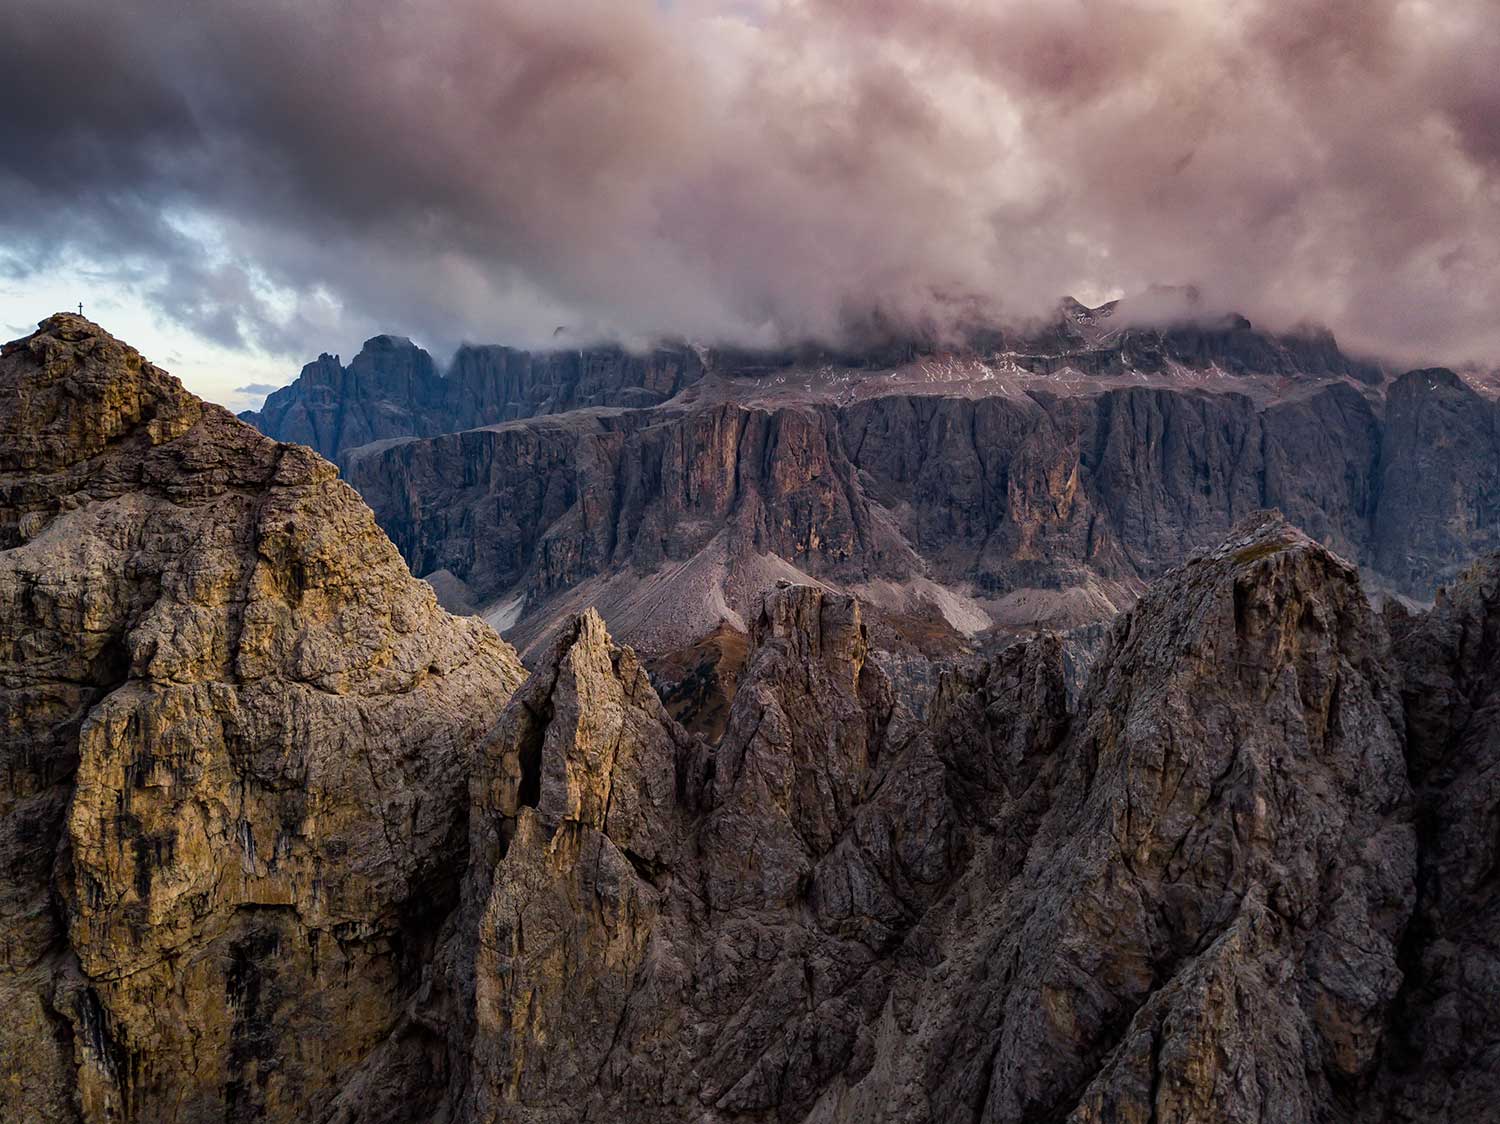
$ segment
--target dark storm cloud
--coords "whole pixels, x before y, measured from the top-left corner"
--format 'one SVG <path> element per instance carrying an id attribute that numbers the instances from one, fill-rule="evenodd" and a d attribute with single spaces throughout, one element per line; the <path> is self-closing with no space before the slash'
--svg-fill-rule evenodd
<path id="1" fill-rule="evenodd" d="M 941 329 L 968 319 L 1038 315 L 1060 296 L 1196 283 L 1212 307 L 1234 307 L 1279 326 L 1321 320 L 1355 346 L 1401 357 L 1493 360 L 1500 347 L 1492 310 L 1500 300 L 1500 37 L 1490 0 L 1164 0 L 963 2 L 952 0 L 722 4 L 641 0 L 459 0 L 446 4 L 222 0 L 208 4 L 9 0 L 0 121 L 0 246 L 30 269 L 63 252 L 152 273 L 142 292 L 159 309 L 216 342 L 314 353 L 351 328 L 405 330 L 439 345 L 464 337 L 542 342 L 560 322 L 583 334 L 677 334 L 757 340 L 838 333 L 873 320 Z"/>

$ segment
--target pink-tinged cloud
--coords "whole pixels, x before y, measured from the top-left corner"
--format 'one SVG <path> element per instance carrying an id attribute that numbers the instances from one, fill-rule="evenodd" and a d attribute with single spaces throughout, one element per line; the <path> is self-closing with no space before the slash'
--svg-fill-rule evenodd
<path id="1" fill-rule="evenodd" d="M 871 323 L 940 331 L 979 319 L 1011 321 L 1046 312 L 1067 292 L 1086 297 L 1194 283 L 1214 308 L 1234 308 L 1272 327 L 1324 322 L 1350 347 L 1406 360 L 1495 362 L 1500 344 L 1500 21 L 1490 0 L 1000 0 L 854 0 L 720 4 L 689 0 L 221 3 L 11 0 L 7 65 L 0 68 L 0 240 L 14 268 L 40 268 L 63 246 L 102 262 L 158 264 L 154 298 L 164 311 L 221 340 L 316 352 L 325 326 L 265 297 L 267 291 L 332 300 L 352 326 L 410 331 L 438 344 L 464 338 L 544 343 L 562 322 L 581 334 L 640 339 L 664 334 L 756 343 L 841 335 Z"/>

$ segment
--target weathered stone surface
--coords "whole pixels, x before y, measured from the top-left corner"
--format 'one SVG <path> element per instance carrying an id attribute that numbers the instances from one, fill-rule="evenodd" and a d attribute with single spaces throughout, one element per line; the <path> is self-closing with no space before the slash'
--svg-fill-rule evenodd
<path id="1" fill-rule="evenodd" d="M 1449 584 L 1474 558 L 1500 548 L 1500 416 L 1496 403 L 1480 395 L 1451 370 L 1429 369 L 1405 374 L 1390 387 L 1386 411 L 1386 437 L 1382 444 L 1379 481 L 1380 503 L 1374 519 L 1372 563 L 1398 590 L 1428 599 L 1439 584 Z"/>
<path id="2" fill-rule="evenodd" d="M 941 872 L 945 852 L 926 833 L 946 830 L 936 817 L 911 827 L 924 808 L 905 806 L 904 796 L 921 790 L 940 801 L 921 770 L 902 765 L 911 730 L 879 674 L 865 664 L 866 644 L 856 602 L 802 586 L 775 592 L 754 625 L 755 648 L 724 739 L 716 750 L 688 739 L 662 709 L 628 650 L 610 645 L 596 616 L 582 617 L 509 708 L 477 789 L 466 913 L 481 918 L 474 979 L 476 1013 L 464 1110 L 471 1119 L 567 1120 L 620 1109 L 642 1119 L 696 1119 L 715 1101 L 749 1111 L 780 1103 L 785 1076 L 762 1056 L 766 1046 L 798 1071 L 794 1100 L 812 1097 L 830 1060 L 825 1051 L 848 1055 L 860 1006 L 849 990 L 856 965 L 873 966 L 870 949 L 830 931 L 848 922 L 850 889 L 871 893 L 887 871 L 918 897 L 887 856 L 873 858 L 847 837 L 863 804 L 873 847 L 887 848 L 904 826 L 918 832 L 908 858 Z M 830 861 L 840 871 L 860 863 L 859 884 L 841 875 L 820 906 L 819 873 Z M 592 766 L 603 757 L 617 762 L 613 785 Z M 877 777 L 896 776 L 880 800 L 867 800 Z M 541 780 L 525 803 L 527 760 Z M 829 989 L 828 1003 L 812 1002 L 819 987 Z M 842 839 L 849 856 L 830 859 Z M 905 925 L 892 904 L 890 923 Z M 579 722 L 592 709 L 599 723 Z"/>
<path id="3" fill-rule="evenodd" d="M 1383 1018 L 1399 982 L 1396 949 L 1411 902 L 1415 855 L 1395 682 L 1384 661 L 1384 641 L 1350 569 L 1275 518 L 1246 526 L 1220 549 L 1168 577 L 1116 626 L 1114 644 L 1059 755 L 1066 761 L 1051 806 L 984 935 L 974 967 L 1010 961 L 1009 984 L 990 997 L 977 974 L 952 1026 L 962 1042 L 981 1027 L 979 1043 L 945 1063 L 942 1071 L 985 1091 L 977 1119 L 1316 1119 L 1334 1112 L 1345 1084 L 1366 1075 L 1377 1056 Z"/>
<path id="4" fill-rule="evenodd" d="M 1419 863 L 1399 675 L 1353 569 L 1274 516 L 1262 516 L 1166 579 L 1121 620 L 1076 715 L 1068 714 L 1063 644 L 1053 636 L 1020 643 L 945 678 L 925 725 L 902 712 L 868 655 L 857 604 L 806 586 L 774 590 L 754 625 L 755 646 L 722 742 L 710 755 L 687 746 L 652 698 L 618 728 L 656 763 L 646 773 L 678 775 L 675 799 L 648 801 L 660 850 L 651 862 L 586 820 L 481 799 L 474 820 L 518 832 L 490 880 L 470 869 L 471 906 L 505 918 L 500 993 L 475 972 L 480 1018 L 466 1103 L 472 1120 L 912 1121 L 1357 1119 L 1354 1105 L 1382 1082 L 1402 983 L 1402 939 L 1416 902 Z M 503 727 L 525 725 L 543 777 L 590 773 L 598 737 L 578 731 L 576 697 L 629 698 L 634 664 L 587 620 L 514 703 Z M 639 755 L 626 751 L 625 790 L 640 791 Z M 596 687 L 581 689 L 578 668 L 595 668 Z M 545 723 L 555 697 L 562 737 Z"/>
<path id="5" fill-rule="evenodd" d="M 691 645 L 726 621 L 738 629 L 779 572 L 761 561 L 773 557 L 812 579 L 863 592 L 880 611 L 899 615 L 918 604 L 956 629 L 1070 627 L 1110 617 L 1148 581 L 1224 535 L 1248 512 L 1275 506 L 1314 538 L 1368 569 L 1375 588 L 1426 601 L 1476 555 L 1500 546 L 1500 432 L 1494 406 L 1449 371 L 1410 373 L 1394 383 L 1383 420 L 1368 397 L 1342 382 L 1264 406 L 1243 395 L 1153 387 L 1108 390 L 1092 395 L 967 398 L 889 394 L 841 406 L 794 404 L 772 408 L 726 405 L 580 414 L 411 442 L 359 457 L 349 474 L 417 573 L 456 574 L 475 605 L 507 600 L 521 606 L 512 634 L 524 647 L 545 634 L 579 597 L 598 604 L 621 633 L 653 657 Z M 628 603 L 639 581 L 650 582 L 658 612 L 643 614 Z"/>
<path id="6" fill-rule="evenodd" d="M 1404 672 L 1409 768 L 1415 792 L 1420 861 L 1418 905 L 1403 946 L 1401 966 L 1406 975 L 1378 1101 L 1383 1113 L 1370 1119 L 1406 1122 L 1456 1122 L 1491 1118 L 1500 1112 L 1500 935 L 1500 836 L 1500 557 L 1491 555 L 1467 571 L 1424 618 L 1393 612 L 1397 654 Z"/>
<path id="7" fill-rule="evenodd" d="M 403 1034 L 405 1004 L 422 987 L 436 925 L 456 901 L 465 839 L 464 793 L 475 746 L 523 675 L 513 653 L 480 621 L 451 619 L 416 580 L 335 468 L 301 446 L 280 445 L 186 393 L 176 381 L 80 317 L 59 315 L 0 356 L 0 680 L 5 774 L 0 793 L 0 1116 L 8 1120 L 300 1120 L 313 1118 L 389 1036 Z"/>
<path id="8" fill-rule="evenodd" d="M 457 434 L 407 444 L 357 460 L 350 468 L 351 479 L 380 508 L 418 573 L 446 567 L 484 596 L 514 590 L 538 601 L 612 568 L 630 566 L 644 571 L 698 554 L 721 536 L 735 540 L 731 553 L 767 551 L 801 563 L 835 568 L 846 559 L 857 572 L 880 572 L 894 549 L 909 569 L 910 552 L 872 526 L 862 498 L 853 492 L 852 467 L 842 455 L 829 418 L 811 410 L 765 411 L 723 406 L 692 413 L 602 412 Z"/>
<path id="9" fill-rule="evenodd" d="M 1072 627 L 1112 616 L 1150 580 L 1224 534 L 1250 511 L 1277 506 L 1351 559 L 1370 559 L 1380 427 L 1368 400 L 1344 383 L 1262 409 L 1244 395 L 1131 387 L 1090 396 L 954 397 L 887 395 L 843 407 L 798 405 L 767 409 L 730 404 L 637 411 L 586 412 L 400 444 L 353 460 L 348 474 L 418 574 L 456 574 L 475 605 L 509 601 L 522 607 L 507 633 L 523 648 L 543 637 L 580 598 L 599 607 L 614 628 L 652 657 L 691 645 L 725 621 L 743 631 L 759 597 L 781 575 L 857 590 L 914 642 L 924 630 L 909 616 L 919 606 L 959 638 L 988 628 Z M 652 589 L 650 613 L 631 604 L 643 586 Z M 1463 535 L 1444 540 L 1450 556 L 1465 548 Z"/>
<path id="10" fill-rule="evenodd" d="M 692 769 L 696 747 L 668 717 L 631 651 L 612 645 L 597 615 L 580 616 L 541 669 L 520 690 L 479 762 L 474 781 L 469 875 L 455 957 L 461 1009 L 468 1013 L 467 1068 L 457 1095 L 467 1119 L 495 1119 L 517 1103 L 541 1106 L 537 1119 L 573 1120 L 612 1051 L 617 1027 L 633 1002 L 633 982 L 648 955 L 652 925 L 688 858 L 682 851 L 689 814 L 680 797 Z"/>

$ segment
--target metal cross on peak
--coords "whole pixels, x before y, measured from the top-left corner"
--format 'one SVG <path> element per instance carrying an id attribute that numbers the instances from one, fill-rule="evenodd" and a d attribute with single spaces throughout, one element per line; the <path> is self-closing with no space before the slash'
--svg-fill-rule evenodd
<path id="1" fill-rule="evenodd" d="M 78 302 L 78 315 L 81 316 L 83 315 L 83 306 L 82 302 Z"/>

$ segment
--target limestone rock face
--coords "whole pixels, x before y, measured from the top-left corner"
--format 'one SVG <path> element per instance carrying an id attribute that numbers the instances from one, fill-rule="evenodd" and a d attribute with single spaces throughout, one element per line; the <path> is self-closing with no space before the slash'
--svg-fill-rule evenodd
<path id="1" fill-rule="evenodd" d="M 1155 328 L 1121 322 L 1116 309 L 1063 302 L 1053 326 L 1025 337 L 984 330 L 959 344 L 877 338 L 844 352 L 814 347 L 761 351 L 667 347 L 639 357 L 606 350 L 532 353 L 465 347 L 444 377 L 410 342 L 375 338 L 347 369 L 326 356 L 248 419 L 278 438 L 303 441 L 338 460 L 418 575 L 432 576 L 450 608 L 485 610 L 524 651 L 540 656 L 562 620 L 593 605 L 659 674 L 724 626 L 744 634 L 760 597 L 778 577 L 824 582 L 863 597 L 882 650 L 953 652 L 990 627 L 1006 635 L 1041 627 L 1072 628 L 1111 617 L 1156 576 L 1219 539 L 1248 512 L 1276 506 L 1322 543 L 1367 566 L 1390 562 L 1389 589 L 1424 600 L 1455 563 L 1471 559 L 1491 503 L 1481 496 L 1463 527 L 1423 504 L 1404 504 L 1428 532 L 1431 547 L 1409 561 L 1399 543 L 1376 549 L 1384 466 L 1401 457 L 1403 426 L 1384 449 L 1380 368 L 1345 356 L 1326 332 L 1273 337 L 1238 316 Z"/>
<path id="2" fill-rule="evenodd" d="M 374 408 L 407 396 L 407 380 L 374 373 L 364 355 L 335 379 L 320 366 L 274 397 L 257 423 L 278 436 L 343 450 L 341 464 L 418 575 L 433 575 L 453 608 L 512 606 L 498 618 L 519 646 L 538 655 L 562 620 L 591 605 L 656 668 L 724 625 L 743 633 L 761 595 L 779 577 L 820 581 L 863 597 L 883 637 L 890 622 L 920 649 L 932 622 L 952 637 L 1078 626 L 1110 618 L 1161 573 L 1221 539 L 1248 512 L 1275 507 L 1322 544 L 1361 565 L 1377 591 L 1426 602 L 1477 555 L 1500 547 L 1500 418 L 1494 403 L 1449 370 L 1416 371 L 1395 379 L 1341 354 L 1329 336 L 1268 337 L 1240 321 L 1167 329 L 1109 328 L 1111 311 L 1075 308 L 1039 339 L 978 341 L 954 354 L 909 345 L 857 355 L 670 350 L 608 363 L 571 352 L 526 357 L 503 349 L 469 349 L 426 395 L 434 404 L 460 392 L 483 407 Z M 314 405 L 351 434 L 337 439 L 298 419 Z M 547 392 L 505 372 L 538 372 Z"/>
<path id="3" fill-rule="evenodd" d="M 1418 835 L 1407 774 L 1400 684 L 1381 622 L 1369 611 L 1353 569 L 1274 516 L 1259 517 L 1167 579 L 1121 620 L 1077 713 L 1069 715 L 1062 641 L 1044 636 L 948 674 L 925 724 L 905 713 L 872 663 L 855 602 L 796 585 L 771 592 L 753 630 L 755 645 L 722 742 L 709 754 L 686 743 L 654 700 L 631 692 L 635 664 L 586 618 L 512 704 L 473 821 L 492 843 L 473 855 L 465 909 L 484 919 L 472 986 L 468 1120 L 1071 1121 L 1340 1118 L 1357 1094 L 1381 1079 L 1402 982 L 1401 941 L 1418 895 Z M 613 830 L 599 809 L 597 769 L 602 731 L 632 809 Z M 581 698 L 600 698 L 601 727 L 579 723 Z M 531 768 L 534 806 L 515 798 Z M 658 842 L 641 853 L 638 823 Z"/>
<path id="4" fill-rule="evenodd" d="M 871 665 L 856 602 L 790 585 L 769 597 L 754 632 L 756 645 L 724 739 L 715 750 L 687 737 L 665 713 L 628 650 L 613 646 L 592 614 L 579 619 L 509 708 L 477 782 L 465 916 L 477 920 L 477 954 L 455 990 L 474 989 L 468 1079 L 461 1094 L 463 1119 L 567 1120 L 622 1111 L 627 1119 L 699 1119 L 713 1107 L 756 1115 L 810 1103 L 820 1086 L 848 1057 L 863 1017 L 859 977 L 868 969 L 870 996 L 882 991 L 887 970 L 863 943 L 837 931 L 864 913 L 862 900 L 891 876 L 918 899 L 927 891 L 891 865 L 904 858 L 941 880 L 946 861 L 941 818 L 941 765 L 909 751 L 916 733 Z M 862 809 L 875 856 L 850 838 Z M 908 922 L 892 901 L 889 922 L 899 930 Z M 883 796 L 870 800 L 878 778 L 890 776 Z"/>
<path id="5" fill-rule="evenodd" d="M 1403 1122 L 1454 1122 L 1488 1118 L 1500 1111 L 1500 927 L 1500 698 L 1500 557 L 1491 555 L 1466 572 L 1427 615 L 1413 618 L 1397 610 L 1391 625 L 1404 678 L 1410 775 L 1415 791 L 1420 863 L 1418 905 L 1403 948 L 1402 969 L 1406 973 L 1396 1030 L 1388 1044 L 1389 1067 L 1382 1084 L 1384 1115 L 1369 1118 Z"/>
<path id="6" fill-rule="evenodd" d="M 727 405 L 704 411 L 659 417 L 653 412 L 585 414 L 414 442 L 359 459 L 350 466 L 350 478 L 372 502 L 419 574 L 446 568 L 487 598 L 511 589 L 539 603 L 592 577 L 627 567 L 646 573 L 666 563 L 688 560 L 732 539 L 731 554 L 770 553 L 810 566 L 857 572 L 912 569 L 913 555 L 876 527 L 828 417 L 796 410 L 771 413 Z"/>
<path id="7" fill-rule="evenodd" d="M 744 633 L 763 593 L 781 576 L 859 592 L 872 611 L 887 616 L 921 610 L 948 633 L 1077 626 L 1113 616 L 1151 580 L 1225 534 L 1249 512 L 1277 506 L 1331 547 L 1357 560 L 1369 557 L 1380 427 L 1367 398 L 1342 383 L 1263 409 L 1243 395 L 1190 393 L 1164 388 L 1111 389 L 1096 396 L 948 397 L 890 394 L 844 406 L 718 404 L 636 411 L 584 412 L 409 442 L 355 458 L 348 475 L 417 573 L 457 576 L 472 604 L 510 603 L 519 607 L 506 635 L 526 649 L 581 605 L 595 605 L 621 636 L 650 656 L 691 645 L 726 621 Z M 1445 558 L 1463 549 L 1461 537 L 1445 539 Z"/>
<path id="8" fill-rule="evenodd" d="M 652 951 L 648 937 L 689 857 L 683 851 L 690 813 L 681 797 L 694 765 L 696 747 L 667 715 L 632 653 L 611 643 L 599 618 L 590 612 L 573 622 L 542 669 L 523 685 L 480 761 L 474 778 L 470 865 L 456 954 L 458 1006 L 468 1014 L 467 1069 L 456 1093 L 466 1119 L 500 1119 L 516 1103 L 550 1106 L 540 1119 L 574 1120 L 601 1068 L 608 1063 L 626 1007 L 648 1001 L 633 994 L 634 980 Z"/>
<path id="9" fill-rule="evenodd" d="M 481 621 L 450 618 L 408 570 L 354 492 L 312 451 L 271 441 L 218 408 L 198 402 L 173 379 L 80 317 L 59 315 L 0 356 L 0 684 L 5 774 L 0 794 L 0 1116 L 8 1120 L 311 1120 L 391 1037 L 402 1045 L 383 1054 L 393 1095 L 427 1064 L 423 1036 L 404 1030 L 407 1001 L 422 987 L 437 923 L 457 900 L 465 837 L 467 779 L 476 746 L 523 675 L 513 653 Z"/>
<path id="10" fill-rule="evenodd" d="M 1447 585 L 1475 558 L 1500 547 L 1500 410 L 1450 370 L 1432 369 L 1406 373 L 1390 388 L 1380 470 L 1380 502 L 1374 525 L 1373 541 L 1375 569 L 1390 577 L 1398 589 L 1428 595 L 1440 584 Z"/>
<path id="11" fill-rule="evenodd" d="M 953 1026 L 961 1036 L 999 1015 L 999 1030 L 977 1045 L 963 1079 L 985 1089 L 981 1119 L 1318 1119 L 1334 1113 L 1345 1089 L 1366 1077 L 1378 1060 L 1382 1025 L 1400 982 L 1397 948 L 1412 903 L 1415 850 L 1395 679 L 1387 668 L 1384 637 L 1368 610 L 1352 569 L 1275 518 L 1244 523 L 1221 548 L 1169 576 L 1117 625 L 1108 664 L 1098 672 L 1059 754 L 1066 763 L 1045 816 L 982 944 L 976 966 L 1012 958 L 1015 968 L 1003 1001 L 984 996 L 978 977 Z M 945 1070 L 965 1065 L 962 1051 Z"/>

